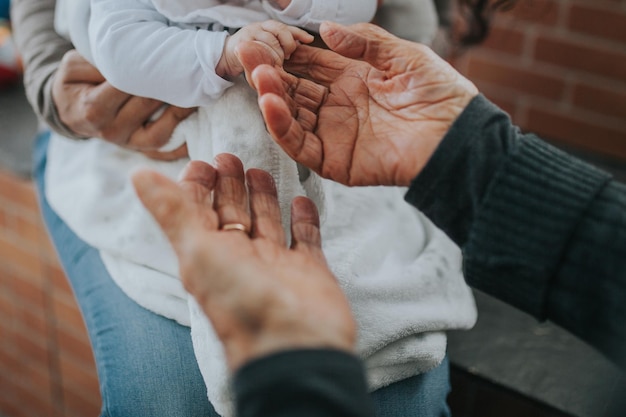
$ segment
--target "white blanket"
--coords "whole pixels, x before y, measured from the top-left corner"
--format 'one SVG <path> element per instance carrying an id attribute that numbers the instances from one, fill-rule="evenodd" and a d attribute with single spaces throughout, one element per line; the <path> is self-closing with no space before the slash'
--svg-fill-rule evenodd
<path id="1" fill-rule="evenodd" d="M 359 326 L 358 352 L 365 360 L 371 390 L 431 369 L 441 363 L 446 351 L 446 330 L 472 327 L 477 317 L 472 296 L 462 277 L 460 250 L 421 214 L 403 201 L 403 189 L 388 187 L 347 188 L 311 174 L 304 184 L 300 183 L 296 166 L 268 136 L 257 106 L 255 93 L 242 82 L 238 82 L 212 106 L 201 109 L 177 128 L 175 136 L 187 142 L 191 157 L 211 162 L 219 152 L 232 152 L 242 159 L 246 168 L 256 167 L 268 170 L 276 178 L 282 207 L 285 214 L 293 196 L 304 194 L 313 197 L 323 214 L 322 229 L 324 252 L 351 304 Z M 197 359 L 207 386 L 209 400 L 220 415 L 229 416 L 233 414 L 223 350 L 210 324 L 179 282 L 177 260 L 167 240 L 134 194 L 129 177 L 139 167 L 153 168 L 175 179 L 187 161 L 159 162 L 99 140 L 76 142 L 53 134 L 48 153 L 47 196 L 53 208 L 81 238 L 98 249 L 111 276 L 130 297 L 149 310 L 190 326 Z"/>

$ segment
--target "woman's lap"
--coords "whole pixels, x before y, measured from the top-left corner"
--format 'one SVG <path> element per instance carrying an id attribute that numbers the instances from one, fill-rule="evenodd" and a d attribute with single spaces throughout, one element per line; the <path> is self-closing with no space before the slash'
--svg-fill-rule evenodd
<path id="1" fill-rule="evenodd" d="M 189 328 L 144 309 L 127 297 L 111 279 L 104 266 L 97 251 L 79 239 L 51 209 L 44 197 L 44 174 L 48 134 L 41 134 L 37 141 L 35 152 L 35 174 L 43 216 L 83 315 L 94 352 L 103 401 L 102 416 L 217 416 L 207 400 L 203 381 L 195 360 Z M 448 361 L 429 373 L 399 382 L 374 392 L 372 396 L 380 417 L 441 417 L 449 415 L 445 401 L 449 388 Z"/>

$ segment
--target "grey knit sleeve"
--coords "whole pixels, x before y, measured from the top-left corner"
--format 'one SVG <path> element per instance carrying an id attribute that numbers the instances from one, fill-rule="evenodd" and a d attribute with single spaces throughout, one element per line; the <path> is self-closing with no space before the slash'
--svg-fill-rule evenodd
<path id="1" fill-rule="evenodd" d="M 72 49 L 72 44 L 57 34 L 54 29 L 54 20 L 55 0 L 12 0 L 11 9 L 11 17 L 15 41 L 22 58 L 25 68 L 24 81 L 27 97 L 36 114 L 52 129 L 65 136 L 75 138 L 79 138 L 62 123 L 58 115 L 52 96 L 52 84 L 53 78 L 62 58 L 66 52 Z"/>

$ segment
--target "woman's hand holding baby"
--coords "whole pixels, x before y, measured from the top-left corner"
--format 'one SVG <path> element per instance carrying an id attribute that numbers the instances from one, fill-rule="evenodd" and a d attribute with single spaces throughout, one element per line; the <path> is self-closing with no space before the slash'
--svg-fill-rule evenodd
<path id="1" fill-rule="evenodd" d="M 285 59 L 288 59 L 300 43 L 311 43 L 315 37 L 304 30 L 272 20 L 247 25 L 226 39 L 222 56 L 216 67 L 216 73 L 220 76 L 227 79 L 235 77 L 243 73 L 244 69 L 236 51 L 241 44 L 252 43 L 248 47 L 254 47 L 264 63 L 274 66 L 282 66 Z"/>
<path id="2" fill-rule="evenodd" d="M 156 150 L 168 141 L 173 131 L 179 123 L 195 111 L 195 109 L 185 109 L 172 106 L 168 107 L 162 115 L 154 121 L 150 120 L 152 116 L 163 104 L 159 101 L 130 95 L 116 89 L 107 82 L 98 70 L 73 49 L 65 55 L 53 80 L 52 96 L 61 121 L 74 133 L 87 138 L 97 137 L 123 147 L 141 152 L 154 159 L 173 160 L 187 156 L 186 145 L 170 152 L 160 152 Z"/>

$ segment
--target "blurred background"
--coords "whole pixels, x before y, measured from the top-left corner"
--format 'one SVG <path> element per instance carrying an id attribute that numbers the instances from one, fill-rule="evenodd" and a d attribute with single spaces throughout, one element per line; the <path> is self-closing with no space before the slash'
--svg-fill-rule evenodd
<path id="1" fill-rule="evenodd" d="M 40 219 L 33 185 L 30 180 L 31 146 L 39 126 L 21 89 L 19 60 L 11 41 L 7 0 L 0 0 L 0 417 L 58 417 L 98 416 L 100 399 L 93 360 L 82 319 Z M 614 173 L 620 180 L 626 180 L 626 0 L 520 0 L 514 9 L 496 14 L 490 34 L 483 44 L 465 51 L 441 47 L 452 64 L 475 83 L 485 95 L 508 112 L 521 129 L 529 131 Z M 531 318 L 477 292 L 480 319 L 474 330 L 450 335 L 453 390 L 449 400 L 455 417 L 515 417 L 519 416 L 582 417 L 625 417 L 626 377 L 593 350 L 549 323 L 537 323 Z"/>

